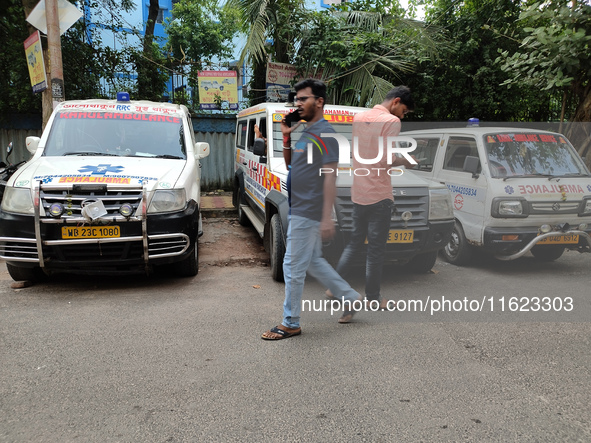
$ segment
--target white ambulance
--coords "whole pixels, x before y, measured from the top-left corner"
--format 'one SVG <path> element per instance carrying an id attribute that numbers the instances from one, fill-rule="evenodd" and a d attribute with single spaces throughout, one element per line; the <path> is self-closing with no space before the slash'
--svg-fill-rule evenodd
<path id="1" fill-rule="evenodd" d="M 401 132 L 417 141 L 416 158 L 423 158 L 415 174 L 446 184 L 452 195 L 456 222 L 452 238 L 443 251 L 444 257 L 451 263 L 461 265 L 469 263 L 474 247 L 489 252 L 503 260 L 517 259 L 530 251 L 533 256 L 544 261 L 551 261 L 559 258 L 567 248 L 581 252 L 591 252 L 590 222 L 591 218 L 591 176 L 584 163 L 565 136 L 558 133 L 527 129 L 504 127 L 480 127 L 477 123 L 464 128 L 456 128 Z"/>
<path id="2" fill-rule="evenodd" d="M 118 93 L 118 100 L 88 100 L 63 102 L 56 107 L 41 137 L 27 137 L 27 148 L 34 156 L 10 178 L 5 191 L 0 213 L 0 257 L 5 258 L 10 276 L 16 280 L 36 280 L 47 274 L 62 272 L 92 274 L 150 273 L 156 266 L 173 264 L 177 275 L 194 276 L 198 271 L 198 238 L 202 233 L 200 209 L 200 159 L 209 155 L 209 144 L 195 142 L 192 123 L 186 107 L 172 104 L 130 100 L 128 93 Z"/>
<path id="3" fill-rule="evenodd" d="M 283 156 L 283 143 L 280 122 L 287 113 L 293 111 L 293 107 L 279 103 L 266 103 L 243 110 L 238 114 L 236 136 L 234 189 L 233 200 L 238 212 L 239 222 L 244 225 L 252 224 L 263 240 L 265 247 L 270 253 L 272 277 L 281 282 L 283 278 L 282 268 L 289 211 L 286 182 L 287 170 Z M 415 272 L 428 272 L 436 261 L 438 251 L 448 243 L 454 224 L 450 193 L 444 185 L 420 178 L 409 170 L 392 175 L 392 190 L 395 201 L 386 256 L 387 261 L 407 265 Z M 330 259 L 338 259 L 349 237 L 352 227 L 352 204 L 349 192 L 353 178 L 349 157 L 348 165 L 340 162 L 337 177 L 337 195 L 335 203 L 334 218 L 337 226 L 335 239 L 325 246 L 324 254 Z M 353 115 L 368 109 L 355 107 L 325 105 L 324 116 L 337 133 L 342 135 L 351 143 Z M 304 129 L 302 125 L 292 133 L 292 143 L 296 143 Z M 255 124 L 266 139 L 266 143 L 255 137 Z"/>

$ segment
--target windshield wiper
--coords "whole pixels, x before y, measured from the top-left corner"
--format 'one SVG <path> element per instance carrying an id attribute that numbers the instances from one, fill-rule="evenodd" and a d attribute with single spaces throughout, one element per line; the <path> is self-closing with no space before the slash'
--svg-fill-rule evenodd
<path id="1" fill-rule="evenodd" d="M 117 156 L 119 155 L 110 153 L 90 152 L 76 152 L 72 151 L 74 152 L 68 152 L 63 154 L 63 156 L 68 156 L 72 155 L 79 156 Z"/>
<path id="2" fill-rule="evenodd" d="M 503 178 L 503 181 L 506 181 L 507 179 L 518 178 L 534 178 L 547 177 L 549 181 L 550 180 L 554 178 L 557 178 L 558 176 L 550 174 L 534 173 L 530 174 L 523 174 L 517 175 L 507 176 Z"/>
<path id="3" fill-rule="evenodd" d="M 184 160 L 184 158 L 179 156 L 172 155 L 166 154 L 162 154 L 164 155 L 157 155 L 152 158 L 157 158 L 174 159 L 180 159 Z"/>

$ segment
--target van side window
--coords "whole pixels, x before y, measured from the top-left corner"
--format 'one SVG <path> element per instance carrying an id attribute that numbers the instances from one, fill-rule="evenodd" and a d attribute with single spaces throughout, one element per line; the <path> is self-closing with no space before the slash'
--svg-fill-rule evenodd
<path id="1" fill-rule="evenodd" d="M 239 121 L 236 136 L 236 146 L 239 148 L 244 149 L 246 146 L 247 123 L 247 122 L 248 121 Z"/>
<path id="2" fill-rule="evenodd" d="M 415 167 L 419 170 L 424 171 L 432 171 L 436 153 L 440 141 L 440 137 L 430 138 L 425 137 L 415 138 L 417 143 L 417 147 L 412 154 L 419 160 L 419 164 Z"/>
<path id="3" fill-rule="evenodd" d="M 473 156 L 478 157 L 478 153 L 476 141 L 473 137 L 450 137 L 447 145 L 444 162 L 444 169 L 456 171 L 463 171 L 464 161 L 467 156 Z M 479 170 L 480 172 L 480 165 Z"/>
<path id="4" fill-rule="evenodd" d="M 253 151 L 254 140 L 255 138 L 254 126 L 256 122 L 255 119 L 249 119 L 248 123 L 247 142 L 247 150 L 249 151 Z"/>

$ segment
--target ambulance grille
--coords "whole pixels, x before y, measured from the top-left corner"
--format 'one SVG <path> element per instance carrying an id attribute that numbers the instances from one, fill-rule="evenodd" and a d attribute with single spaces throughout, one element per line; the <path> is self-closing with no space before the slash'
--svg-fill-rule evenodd
<path id="1" fill-rule="evenodd" d="M 429 207 L 429 192 L 428 188 L 397 188 L 394 197 L 394 208 L 391 219 L 390 229 L 405 229 L 405 223 L 401 218 L 402 212 L 409 211 L 412 213 L 412 217 L 406 226 L 409 229 L 414 229 L 426 227 L 428 223 Z M 337 218 L 342 231 L 351 231 L 353 228 L 352 218 L 353 204 L 351 200 L 349 188 L 337 188 L 337 196 L 335 204 L 337 212 Z"/>
<path id="2" fill-rule="evenodd" d="M 57 203 L 61 203 L 67 211 L 61 217 L 80 217 L 82 209 L 82 202 L 92 203 L 101 199 L 109 215 L 119 215 L 119 208 L 125 203 L 131 204 L 135 212 L 139 206 L 142 196 L 142 189 L 135 189 L 101 190 L 103 191 L 94 190 L 84 191 L 83 189 L 69 190 L 48 190 L 41 188 L 40 193 L 41 203 L 47 215 L 51 204 Z"/>

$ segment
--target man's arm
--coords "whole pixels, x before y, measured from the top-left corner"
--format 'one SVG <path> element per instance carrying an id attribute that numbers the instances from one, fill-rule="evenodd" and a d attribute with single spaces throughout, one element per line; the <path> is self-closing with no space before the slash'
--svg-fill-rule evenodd
<path id="1" fill-rule="evenodd" d="M 322 166 L 323 170 L 322 174 L 324 179 L 323 184 L 323 200 L 322 217 L 320 227 L 321 236 L 323 240 L 329 240 L 334 236 L 335 232 L 334 223 L 332 219 L 332 214 L 334 203 L 336 196 L 336 174 L 338 162 L 333 163 L 327 163 Z M 333 172 L 327 173 L 324 172 L 328 170 Z"/>

